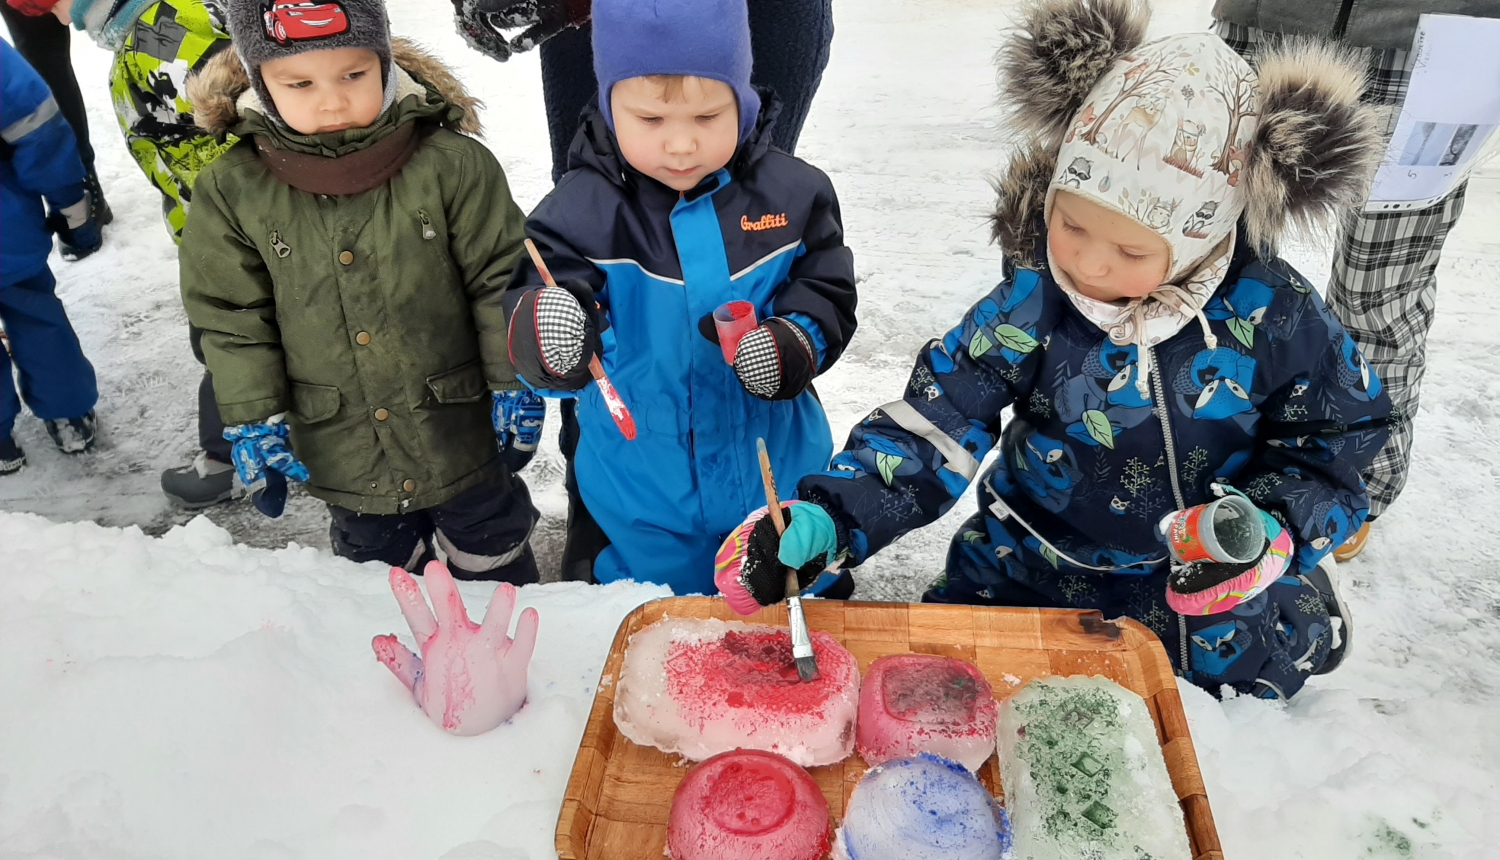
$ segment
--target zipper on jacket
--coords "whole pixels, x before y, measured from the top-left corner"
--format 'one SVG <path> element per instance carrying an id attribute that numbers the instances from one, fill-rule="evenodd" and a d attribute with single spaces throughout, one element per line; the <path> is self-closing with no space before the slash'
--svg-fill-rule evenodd
<path id="1" fill-rule="evenodd" d="M 1177 510 L 1183 510 L 1187 507 L 1180 485 L 1177 467 L 1175 441 L 1172 432 L 1158 357 L 1153 347 L 1144 347 L 1151 351 L 1151 380 L 1155 398 L 1155 408 L 1164 437 L 1166 452 L 1165 457 L 1168 469 L 1170 483 L 1177 506 Z M 1189 661 L 1186 618 L 1178 612 L 1180 666 L 1181 676 L 1186 677 L 1188 673 Z"/>
<path id="2" fill-rule="evenodd" d="M 436 238 L 437 234 L 433 227 L 429 217 L 424 209 L 419 209 L 418 213 L 422 228 L 422 236 L 424 240 L 430 240 Z"/>

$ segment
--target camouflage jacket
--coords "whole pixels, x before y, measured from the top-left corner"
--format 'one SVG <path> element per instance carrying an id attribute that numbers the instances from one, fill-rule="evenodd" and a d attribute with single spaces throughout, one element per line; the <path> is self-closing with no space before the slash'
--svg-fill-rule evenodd
<path id="1" fill-rule="evenodd" d="M 175 241 L 179 242 L 191 199 L 191 188 L 199 172 L 236 142 L 232 135 L 223 141 L 196 126 L 185 88 L 186 79 L 200 70 L 213 56 L 230 46 L 225 17 L 215 0 L 161 0 L 146 6 L 130 28 L 121 48 L 116 51 L 110 82 L 113 105 L 132 156 L 162 195 L 163 217 Z"/>

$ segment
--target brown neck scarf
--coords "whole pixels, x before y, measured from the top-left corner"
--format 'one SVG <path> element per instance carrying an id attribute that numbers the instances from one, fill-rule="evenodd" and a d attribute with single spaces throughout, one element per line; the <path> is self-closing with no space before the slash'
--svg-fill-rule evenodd
<path id="1" fill-rule="evenodd" d="M 277 148 L 272 140 L 263 135 L 254 135 L 256 151 L 261 161 L 279 181 L 305 192 L 326 195 L 354 195 L 376 188 L 397 175 L 419 148 L 427 136 L 418 133 L 417 123 L 407 121 L 373 144 L 345 155 L 334 158 Z"/>

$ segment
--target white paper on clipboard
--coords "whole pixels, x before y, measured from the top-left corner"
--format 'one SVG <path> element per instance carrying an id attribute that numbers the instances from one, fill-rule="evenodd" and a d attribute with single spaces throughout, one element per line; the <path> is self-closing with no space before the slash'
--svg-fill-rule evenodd
<path id="1" fill-rule="evenodd" d="M 1421 15 L 1413 46 L 1413 68 L 1409 88 L 1382 164 L 1378 169 L 1366 212 L 1397 211 L 1425 207 L 1453 191 L 1477 164 L 1487 143 L 1500 139 L 1495 133 L 1500 126 L 1500 19 L 1428 14 Z"/>

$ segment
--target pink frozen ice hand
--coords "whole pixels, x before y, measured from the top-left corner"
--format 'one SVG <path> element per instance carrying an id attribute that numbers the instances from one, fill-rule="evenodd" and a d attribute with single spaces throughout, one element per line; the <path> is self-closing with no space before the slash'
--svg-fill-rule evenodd
<path id="1" fill-rule="evenodd" d="M 463 736 L 479 735 L 506 721 L 518 711 L 526 700 L 528 665 L 534 649 L 539 621 L 535 608 L 522 611 L 513 640 L 507 635 L 518 592 L 510 583 L 498 584 L 481 625 L 470 620 L 450 573 L 442 562 L 432 561 L 423 571 L 433 606 L 430 610 L 414 578 L 400 567 L 391 570 L 389 583 L 420 650 L 420 658 L 401 644 L 395 635 L 376 636 L 372 643 L 376 656 L 413 694 L 416 701 L 431 720 L 450 733 Z"/>

